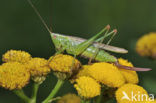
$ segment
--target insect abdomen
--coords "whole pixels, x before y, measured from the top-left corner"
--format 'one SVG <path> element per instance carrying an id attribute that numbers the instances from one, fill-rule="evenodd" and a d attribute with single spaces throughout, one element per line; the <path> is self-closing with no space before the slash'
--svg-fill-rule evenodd
<path id="1" fill-rule="evenodd" d="M 103 50 L 99 50 L 95 58 L 96 61 L 105 62 L 117 62 L 117 61 L 116 57 L 113 56 Z M 82 54 L 82 56 L 87 57 L 85 58 L 90 58 L 94 57 L 96 50 L 97 49 L 93 46 L 91 46 L 85 50 Z"/>

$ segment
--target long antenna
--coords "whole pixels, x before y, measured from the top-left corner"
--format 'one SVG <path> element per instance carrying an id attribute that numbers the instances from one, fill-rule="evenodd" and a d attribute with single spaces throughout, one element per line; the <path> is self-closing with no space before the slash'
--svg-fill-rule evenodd
<path id="1" fill-rule="evenodd" d="M 37 15 L 45 27 L 47 29 L 50 34 L 52 31 L 51 32 L 44 20 L 40 14 L 31 1 L 32 0 L 27 0 L 28 2 L 34 10 Z"/>

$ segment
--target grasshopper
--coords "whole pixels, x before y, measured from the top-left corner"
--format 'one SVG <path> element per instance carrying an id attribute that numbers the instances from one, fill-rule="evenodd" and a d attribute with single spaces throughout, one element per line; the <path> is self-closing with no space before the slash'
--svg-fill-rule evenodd
<path id="1" fill-rule="evenodd" d="M 57 52 L 61 52 L 60 53 L 65 51 L 69 54 L 74 55 L 74 57 L 78 56 L 79 55 L 89 59 L 92 60 L 92 59 L 96 61 L 104 62 L 108 62 L 113 63 L 118 67 L 124 68 L 129 70 L 140 71 L 149 71 L 152 69 L 148 68 L 144 68 L 130 67 L 119 64 L 117 59 L 116 57 L 111 55 L 107 52 L 105 50 L 117 53 L 128 53 L 128 51 L 126 49 L 113 46 L 110 46 L 109 44 L 117 32 L 117 31 L 115 28 L 113 31 L 109 32 L 110 26 L 108 25 L 98 33 L 89 39 L 88 40 L 81 38 L 72 36 L 68 36 L 57 33 L 54 33 L 50 30 L 45 22 L 38 11 L 35 7 L 31 1 L 32 0 L 27 0 L 34 10 L 35 12 L 38 16 L 50 34 L 50 35 L 55 46 Z M 111 36 L 111 39 L 106 43 L 108 44 L 102 44 L 102 43 L 107 36 Z M 104 32 L 104 36 L 103 34 Z"/>

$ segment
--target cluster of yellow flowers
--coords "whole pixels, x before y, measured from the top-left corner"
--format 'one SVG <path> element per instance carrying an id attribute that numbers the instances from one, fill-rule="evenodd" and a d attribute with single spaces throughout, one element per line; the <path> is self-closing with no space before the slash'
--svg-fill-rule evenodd
<path id="1" fill-rule="evenodd" d="M 152 59 L 156 59 L 156 33 L 155 32 L 151 32 L 151 33 L 145 35 L 138 40 L 136 46 L 136 51 L 137 51 L 139 55 L 154 58 Z"/>
<path id="2" fill-rule="evenodd" d="M 97 62 L 99 63 L 94 63 L 90 65 L 83 65 L 76 75 L 71 79 L 72 83 L 74 83 L 74 87 L 75 87 L 80 97 L 86 99 L 90 99 L 102 94 L 101 89 L 102 87 L 106 86 L 111 89 L 114 88 L 116 91 L 114 95 L 116 96 L 116 99 L 118 103 L 134 103 L 130 100 L 124 99 L 122 101 L 123 93 L 124 92 L 126 92 L 130 97 L 130 93 L 134 91 L 134 95 L 136 93 L 144 94 L 148 95 L 145 89 L 144 89 L 140 86 L 137 85 L 139 81 L 136 71 L 129 70 L 123 69 L 125 68 L 120 68 L 111 63 L 101 62 Z M 68 60 L 68 64 L 66 61 L 60 62 L 60 61 L 64 60 L 62 54 L 59 55 L 62 57 L 56 56 L 52 57 L 55 58 L 57 57 L 57 62 L 56 62 L 52 60 L 51 63 L 51 64 L 56 66 L 57 67 L 53 67 L 54 71 L 65 72 L 71 72 L 71 67 L 68 65 L 72 65 L 69 62 L 73 62 L 74 58 L 71 60 L 68 59 Z M 118 60 L 119 64 L 131 67 L 133 67 L 133 64 L 124 59 L 120 58 Z M 140 102 L 137 101 L 137 103 L 154 103 L 156 101 L 149 101 L 145 99 L 144 99 Z M 64 67 L 68 67 L 66 69 L 62 68 Z M 70 56 L 69 55 L 67 56 L 66 54 L 66 58 Z M 79 62 L 75 62 L 75 63 L 79 64 Z M 62 100 L 63 102 L 63 99 L 59 100 L 61 101 Z M 74 61 L 79 61 L 77 60 L 76 60 Z"/>
<path id="3" fill-rule="evenodd" d="M 32 58 L 30 54 L 24 51 L 16 50 L 11 50 L 7 52 L 3 55 L 2 61 L 4 62 L 0 67 L 0 86 L 10 90 L 19 89 L 23 88 L 25 85 L 29 83 L 30 77 L 34 78 L 32 77 L 44 76 L 50 72 L 50 69 L 48 65 L 48 61 L 43 58 Z"/>
<path id="4" fill-rule="evenodd" d="M 58 54 L 60 55 L 53 56 L 53 59 L 51 59 L 50 64 L 50 65 L 53 70 L 54 71 L 67 73 L 71 73 L 72 69 L 71 70 L 71 65 L 73 65 L 73 69 L 79 72 L 71 78 L 70 78 L 80 97 L 86 99 L 90 99 L 100 95 L 101 93 L 102 95 L 101 88 L 105 86 L 110 89 L 115 88 L 116 90 L 115 94 L 118 103 L 132 103 L 132 101 L 124 100 L 123 101 L 121 100 L 123 95 L 122 92 L 124 91 L 128 93 L 131 91 L 135 91 L 134 93 L 140 92 L 140 94 L 142 93 L 147 94 L 146 90 L 145 90 L 141 87 L 137 85 L 139 81 L 136 71 L 129 70 L 123 69 L 125 68 L 120 68 L 111 63 L 101 62 L 94 63 L 90 65 L 83 65 L 82 67 L 78 60 L 68 55 Z M 120 58 L 118 60 L 119 64 L 131 67 L 133 67 L 133 64 L 124 59 Z M 74 65 L 79 65 L 78 67 Z M 79 69 L 80 67 L 81 66 L 81 69 Z M 77 62 L 72 62 L 75 61 Z M 124 89 L 125 87 L 125 91 Z"/>
<path id="5" fill-rule="evenodd" d="M 42 77 L 44 77 L 53 70 L 54 72 L 63 73 L 69 73 L 70 75 L 75 72 L 80 68 L 81 64 L 79 61 L 71 56 L 67 55 L 59 54 L 53 57 L 52 55 L 49 60 L 43 59 L 45 58 L 34 57 L 34 58 L 27 52 L 19 50 L 8 50 L 3 56 L 2 61 L 4 62 L 0 67 L 0 86 L 10 90 L 19 89 L 23 88 L 25 85 L 29 83 L 30 78 L 31 78 L 36 82 L 43 82 L 41 81 L 45 79 Z M 52 62 L 51 59 L 51 58 L 53 58 Z"/>
<path id="6" fill-rule="evenodd" d="M 51 57 L 47 60 L 43 58 L 39 58 L 37 57 L 33 58 L 29 53 L 23 51 L 17 50 L 10 50 L 4 54 L 2 59 L 4 63 L 0 66 L 0 86 L 11 90 L 24 88 L 23 87 L 29 83 L 30 78 L 36 82 L 40 82 L 42 83 L 47 74 L 51 72 L 51 70 L 55 73 L 59 80 L 60 79 L 64 80 L 66 79 L 72 81 L 73 84 L 78 93 L 79 96 L 84 99 L 90 99 L 103 94 L 102 88 L 112 89 L 112 87 L 115 91 L 114 95 L 116 96 L 116 99 L 118 103 L 133 103 L 133 102 L 126 99 L 123 100 L 123 92 L 127 93 L 129 97 L 131 91 L 134 91 L 134 93 L 147 94 L 146 90 L 145 90 L 141 87 L 137 85 L 139 81 L 136 71 L 128 70 L 121 68 L 117 67 L 116 65 L 112 63 L 100 62 L 93 63 L 89 65 L 82 65 L 80 61 L 70 55 L 58 54 Z M 79 99 L 76 95 L 70 94 L 67 95 L 62 97 L 58 102 L 59 103 L 80 103 L 80 98 Z M 118 62 L 118 63 L 125 66 L 133 67 L 133 64 L 124 59 L 120 58 L 119 57 Z M 74 99 L 69 99 L 69 98 L 73 98 Z"/>
<path id="7" fill-rule="evenodd" d="M 99 91 L 100 90 L 101 92 L 101 87 L 106 86 L 109 88 L 119 88 L 123 86 L 125 84 L 129 83 L 134 84 L 138 84 L 139 80 L 136 71 L 126 70 L 123 68 L 119 68 L 114 65 L 115 64 L 103 62 L 98 62 L 100 63 L 94 63 L 90 65 L 86 65 L 82 66 L 82 67 L 76 76 L 76 82 L 75 86 L 77 90 L 79 95 L 84 97 L 85 98 L 91 98 L 97 96 L 101 94 Z M 118 62 L 122 65 L 133 67 L 133 65 L 125 59 L 120 58 L 119 57 Z M 94 86 L 98 84 L 97 83 L 102 86 Z M 91 85 L 92 89 L 90 91 L 90 87 Z M 94 79 L 94 82 L 90 82 L 91 81 L 93 81 Z M 90 81 L 88 79 L 90 78 Z M 87 90 L 88 88 L 88 92 Z"/>

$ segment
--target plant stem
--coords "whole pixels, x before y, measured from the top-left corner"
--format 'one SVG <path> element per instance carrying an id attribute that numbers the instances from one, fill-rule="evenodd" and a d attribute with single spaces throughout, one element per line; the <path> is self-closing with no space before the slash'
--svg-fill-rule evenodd
<path id="1" fill-rule="evenodd" d="M 102 95 L 102 94 L 98 96 L 96 100 L 96 103 L 101 103 Z"/>
<path id="2" fill-rule="evenodd" d="M 30 103 L 30 98 L 26 96 L 22 89 L 20 90 L 14 90 L 13 92 L 19 97 L 26 103 Z"/>
<path id="3" fill-rule="evenodd" d="M 81 103 L 85 103 L 85 100 L 81 99 Z"/>
<path id="4" fill-rule="evenodd" d="M 103 94 L 106 89 L 107 88 L 103 87 L 102 86 L 101 93 L 96 99 L 96 103 L 101 103 L 103 96 Z"/>
<path id="5" fill-rule="evenodd" d="M 90 100 L 87 100 L 81 99 L 81 103 L 90 103 Z"/>
<path id="6" fill-rule="evenodd" d="M 42 103 L 48 103 L 52 98 L 53 100 L 53 98 L 62 86 L 63 86 L 64 82 L 63 80 L 58 79 L 58 80 L 54 88 L 49 95 Z"/>
<path id="7" fill-rule="evenodd" d="M 40 84 L 39 83 L 35 83 L 34 81 L 33 87 L 31 99 L 31 103 L 36 103 L 36 100 L 38 91 Z"/>
<path id="8" fill-rule="evenodd" d="M 90 100 L 87 100 L 86 103 L 90 103 Z"/>

